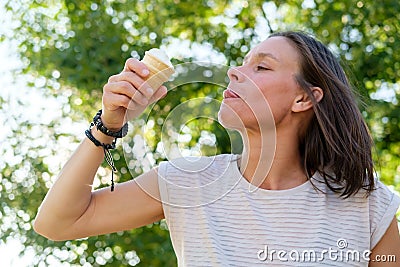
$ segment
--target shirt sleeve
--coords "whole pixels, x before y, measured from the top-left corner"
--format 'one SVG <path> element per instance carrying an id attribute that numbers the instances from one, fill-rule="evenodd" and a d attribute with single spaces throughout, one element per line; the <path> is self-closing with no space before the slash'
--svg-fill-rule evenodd
<path id="1" fill-rule="evenodd" d="M 400 197 L 393 192 L 389 190 L 390 189 L 378 180 L 375 190 L 371 192 L 369 203 L 369 209 L 371 237 L 370 249 L 372 250 L 381 239 L 385 233 L 389 226 L 395 216 L 400 204 Z"/>

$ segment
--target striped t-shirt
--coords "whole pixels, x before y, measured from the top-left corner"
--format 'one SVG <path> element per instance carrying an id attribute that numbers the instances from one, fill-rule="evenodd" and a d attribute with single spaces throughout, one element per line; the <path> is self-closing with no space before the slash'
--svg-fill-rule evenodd
<path id="1" fill-rule="evenodd" d="M 377 182 L 377 189 L 372 192 L 369 197 L 365 197 L 365 192 L 359 192 L 354 196 L 344 199 L 329 190 L 318 174 L 312 176 L 313 184 L 309 181 L 289 190 L 266 190 L 255 187 L 242 176 L 237 166 L 237 155 L 224 154 L 213 157 L 183 158 L 161 163 L 159 167 L 159 186 L 164 213 L 179 266 L 238 266 L 242 267 L 261 266 L 368 266 L 369 252 L 380 240 L 394 217 L 400 203 L 400 199 L 381 183 Z M 313 185 L 319 187 L 317 191 Z"/>

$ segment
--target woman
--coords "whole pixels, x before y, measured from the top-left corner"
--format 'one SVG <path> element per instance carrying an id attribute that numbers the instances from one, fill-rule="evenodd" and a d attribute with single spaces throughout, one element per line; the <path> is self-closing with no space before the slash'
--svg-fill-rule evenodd
<path id="1" fill-rule="evenodd" d="M 171 238 L 180 266 L 250 266 L 267 264 L 299 266 L 303 265 L 366 266 L 379 266 L 379 255 L 394 255 L 400 260 L 400 239 L 395 215 L 400 199 L 374 178 L 371 151 L 372 142 L 365 124 L 357 107 L 345 74 L 332 53 L 322 44 L 306 34 L 294 32 L 286 32 L 272 35 L 249 52 L 241 66 L 228 70 L 230 82 L 219 111 L 219 120 L 225 127 L 238 130 L 242 136 L 244 149 L 241 155 L 222 155 L 166 162 L 133 180 L 118 185 L 114 193 L 104 189 L 92 191 L 91 184 L 104 155 L 103 148 L 93 144 L 97 142 L 111 144 L 114 139 L 93 127 L 76 151 L 67 163 L 43 202 L 33 226 L 37 232 L 51 239 L 58 240 L 74 239 L 135 228 L 166 218 L 170 231 Z M 135 119 L 147 105 L 161 98 L 167 91 L 164 85 L 152 93 L 144 80 L 148 74 L 147 67 L 136 59 L 128 59 L 121 73 L 111 77 L 104 87 L 101 121 L 111 132 L 119 132 L 126 119 Z M 396 262 L 384 262 L 385 266 L 396 266 Z"/>

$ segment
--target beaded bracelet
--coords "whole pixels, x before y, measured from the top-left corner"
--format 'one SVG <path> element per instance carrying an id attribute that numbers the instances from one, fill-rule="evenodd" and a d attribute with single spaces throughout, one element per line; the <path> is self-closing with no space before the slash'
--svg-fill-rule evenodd
<path id="1" fill-rule="evenodd" d="M 89 140 L 93 142 L 93 144 L 97 146 L 97 147 L 101 146 L 103 149 L 106 161 L 111 168 L 112 170 L 111 175 L 111 191 L 114 191 L 114 172 L 118 172 L 114 164 L 113 158 L 110 149 L 115 149 L 116 145 L 116 137 L 111 144 L 106 144 L 102 143 L 94 137 L 91 131 L 94 125 L 92 123 L 89 128 L 85 131 L 85 135 L 87 136 Z"/>
<path id="2" fill-rule="evenodd" d="M 124 125 L 119 131 L 114 132 L 105 127 L 101 119 L 102 111 L 101 109 L 100 109 L 93 118 L 93 123 L 99 131 L 108 136 L 116 138 L 121 138 L 127 135 L 128 129 L 128 125 L 126 122 Z"/>

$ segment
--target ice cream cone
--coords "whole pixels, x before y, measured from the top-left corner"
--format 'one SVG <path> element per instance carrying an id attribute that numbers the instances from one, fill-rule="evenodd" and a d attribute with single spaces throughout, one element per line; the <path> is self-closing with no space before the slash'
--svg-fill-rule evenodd
<path id="1" fill-rule="evenodd" d="M 150 73 L 146 80 L 149 85 L 155 90 L 156 90 L 164 83 L 169 80 L 170 76 L 175 72 L 174 68 L 169 59 L 167 55 L 162 51 L 158 49 L 152 49 L 146 52 L 144 58 L 143 56 L 142 62 L 146 64 L 150 72 Z"/>

